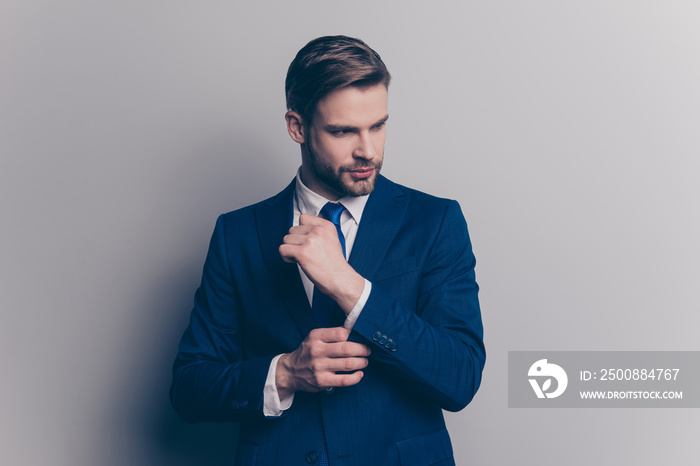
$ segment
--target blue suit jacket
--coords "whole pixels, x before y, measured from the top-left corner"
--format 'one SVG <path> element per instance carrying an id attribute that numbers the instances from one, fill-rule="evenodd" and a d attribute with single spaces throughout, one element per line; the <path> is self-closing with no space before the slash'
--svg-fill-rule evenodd
<path id="1" fill-rule="evenodd" d="M 473 256 L 467 226 L 457 202 L 437 198 L 396 184 L 380 176 L 366 205 L 349 261 L 357 272 L 372 282 L 372 292 L 349 338 L 372 347 L 372 354 L 363 379 L 358 385 L 319 393 L 297 392 L 292 406 L 281 418 L 267 419 L 262 414 L 264 384 L 272 357 L 295 350 L 314 326 L 312 314 L 296 265 L 283 262 L 277 250 L 292 223 L 294 183 L 271 199 L 221 216 L 217 221 L 188 328 L 183 336 L 174 368 L 171 399 L 176 411 L 187 421 L 241 421 L 237 465 L 308 465 L 326 445 L 331 465 L 404 465 L 455 464 L 441 409 L 458 411 L 468 404 L 478 389 L 485 360 Z"/>

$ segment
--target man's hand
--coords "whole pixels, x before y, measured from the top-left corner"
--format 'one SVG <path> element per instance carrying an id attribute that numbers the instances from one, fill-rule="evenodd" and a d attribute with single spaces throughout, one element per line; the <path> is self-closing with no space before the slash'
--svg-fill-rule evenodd
<path id="1" fill-rule="evenodd" d="M 300 219 L 300 224 L 291 228 L 285 237 L 279 251 L 284 261 L 291 263 L 298 263 L 307 276 L 320 291 L 335 300 L 347 316 L 359 299 L 364 288 L 364 279 L 346 262 L 337 234 L 336 228 L 330 221 L 307 214 L 301 214 Z"/>
<path id="2" fill-rule="evenodd" d="M 330 387 L 340 387 L 349 386 L 359 383 L 364 374 L 361 370 L 368 365 L 368 357 L 371 352 L 369 348 L 363 344 L 346 341 L 351 331 L 341 327 L 334 328 L 320 328 L 312 330 L 302 343 L 294 352 L 283 354 L 278 361 L 276 372 L 276 382 L 279 398 L 283 399 L 297 391 L 317 392 Z M 337 371 L 357 371 L 349 374 L 336 374 Z"/>

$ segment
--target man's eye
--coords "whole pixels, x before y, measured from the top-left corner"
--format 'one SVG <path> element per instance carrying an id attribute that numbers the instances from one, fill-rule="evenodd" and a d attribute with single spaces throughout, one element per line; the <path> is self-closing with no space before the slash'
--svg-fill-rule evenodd
<path id="1" fill-rule="evenodd" d="M 352 131 L 348 130 L 335 130 L 330 133 L 336 136 L 343 136 L 348 134 Z"/>

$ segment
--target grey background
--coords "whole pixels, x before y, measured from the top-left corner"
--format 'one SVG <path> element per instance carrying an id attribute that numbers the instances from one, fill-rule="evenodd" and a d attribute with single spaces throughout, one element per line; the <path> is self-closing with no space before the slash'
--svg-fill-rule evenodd
<path id="1" fill-rule="evenodd" d="M 283 78 L 295 51 L 316 35 L 341 33 L 361 37 L 381 53 L 395 78 L 390 91 L 390 120 L 384 173 L 400 183 L 459 201 L 467 217 L 477 256 L 488 356 L 482 389 L 466 411 L 447 415 L 458 464 L 595 464 L 693 464 L 698 456 L 697 429 L 700 411 L 691 409 L 520 410 L 507 408 L 507 350 L 698 350 L 699 174 L 700 72 L 700 4 L 693 1 L 593 1 L 385 2 L 269 1 L 255 5 L 228 1 L 150 1 L 6 0 L 0 3 L 0 365 L 0 460 L 7 465 L 176 465 L 229 464 L 236 428 L 230 425 L 184 425 L 173 413 L 167 400 L 171 363 L 187 319 L 216 215 L 274 194 L 290 180 L 299 162 L 298 148 L 284 131 Z"/>

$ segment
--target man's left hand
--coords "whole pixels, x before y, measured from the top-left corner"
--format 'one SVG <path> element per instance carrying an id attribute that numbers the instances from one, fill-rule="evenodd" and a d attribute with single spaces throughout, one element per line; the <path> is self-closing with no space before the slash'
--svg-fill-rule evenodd
<path id="1" fill-rule="evenodd" d="M 320 291 L 335 300 L 347 316 L 359 299 L 364 288 L 364 280 L 347 262 L 344 256 L 335 225 L 329 221 L 309 214 L 301 214 L 298 226 L 291 227 L 288 234 L 283 239 L 283 244 L 278 248 L 284 262 L 298 263 L 307 276 Z"/>

